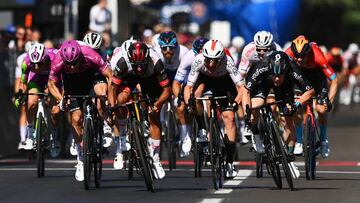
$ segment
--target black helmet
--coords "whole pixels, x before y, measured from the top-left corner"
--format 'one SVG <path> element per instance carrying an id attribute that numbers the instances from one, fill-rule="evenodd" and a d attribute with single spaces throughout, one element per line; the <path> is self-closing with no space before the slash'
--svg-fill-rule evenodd
<path id="1" fill-rule="evenodd" d="M 269 56 L 269 66 L 270 74 L 273 75 L 283 75 L 287 72 L 289 64 L 289 57 L 285 52 L 281 51 L 275 51 L 270 55 Z"/>

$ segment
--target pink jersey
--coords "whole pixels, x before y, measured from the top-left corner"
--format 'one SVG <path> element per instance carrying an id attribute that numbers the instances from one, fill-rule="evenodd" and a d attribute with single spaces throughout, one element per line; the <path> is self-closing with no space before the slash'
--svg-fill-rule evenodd
<path id="1" fill-rule="evenodd" d="M 37 66 L 35 66 L 35 64 L 31 62 L 31 61 L 28 55 L 25 57 L 21 65 L 22 74 L 21 77 L 22 82 L 25 83 L 28 81 L 29 75 L 39 74 L 42 75 L 49 75 L 50 71 L 50 66 L 56 55 L 58 51 L 57 49 L 47 49 L 47 54 L 50 60 L 45 60 L 45 62 L 37 64 L 39 65 Z"/>
<path id="2" fill-rule="evenodd" d="M 102 74 L 107 70 L 108 66 L 107 64 L 97 52 L 91 48 L 87 46 L 80 46 L 81 48 L 81 55 L 79 59 L 79 66 L 72 68 L 72 66 L 65 63 L 63 61 L 59 52 L 56 56 L 55 59 L 51 65 L 51 69 L 49 79 L 56 81 L 58 81 L 60 78 L 62 74 L 67 74 L 80 73 L 90 69 L 94 69 L 99 71 Z"/>

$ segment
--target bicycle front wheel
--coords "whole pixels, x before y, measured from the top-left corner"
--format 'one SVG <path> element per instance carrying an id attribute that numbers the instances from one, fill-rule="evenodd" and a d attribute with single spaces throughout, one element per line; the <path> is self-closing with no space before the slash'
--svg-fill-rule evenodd
<path id="1" fill-rule="evenodd" d="M 140 126 L 139 125 L 137 121 L 133 121 L 133 130 L 136 147 L 137 151 L 137 155 L 139 156 L 141 166 L 139 167 L 144 178 L 147 189 L 151 191 L 152 192 L 154 192 L 153 181 L 153 179 L 151 171 L 152 167 L 150 165 L 150 160 L 149 153 L 147 153 L 147 144 L 145 138 L 141 132 Z"/>
<path id="2" fill-rule="evenodd" d="M 96 188 L 99 188 L 100 186 L 102 174 L 102 155 L 103 151 L 102 138 L 103 133 L 102 129 L 102 125 L 100 125 L 99 119 L 98 122 L 96 124 L 96 139 L 95 137 L 96 142 L 94 144 L 94 148 L 95 156 L 93 156 L 94 158 L 94 174 L 95 184 Z"/>
<path id="3" fill-rule="evenodd" d="M 211 118 L 210 123 L 210 144 L 209 148 L 210 158 L 211 162 L 212 176 L 214 187 L 217 190 L 222 187 L 222 162 L 220 142 L 220 136 L 219 132 L 218 127 L 214 118 Z"/>
<path id="4" fill-rule="evenodd" d="M 316 163 L 316 152 L 315 154 L 316 146 L 316 142 L 315 129 L 313 128 L 312 121 L 310 116 L 307 116 L 303 132 L 304 159 L 305 165 L 305 176 L 307 180 L 314 179 L 315 179 Z"/>
<path id="5" fill-rule="evenodd" d="M 92 162 L 93 148 L 93 124 L 91 119 L 85 119 L 84 124 L 83 146 L 84 164 L 84 186 L 86 190 L 88 190 L 90 186 L 91 182 Z"/>
<path id="6" fill-rule="evenodd" d="M 176 168 L 176 152 L 175 133 L 175 123 L 174 116 L 172 111 L 168 111 L 167 114 L 167 120 L 166 133 L 167 139 L 166 137 L 167 143 L 167 150 L 169 163 L 169 167 L 170 171 L 171 171 Z"/>
<path id="7" fill-rule="evenodd" d="M 44 139 L 43 134 L 43 129 L 45 129 L 44 125 L 45 125 L 44 119 L 42 113 L 39 113 L 39 117 L 37 118 L 36 127 L 36 142 L 37 160 L 37 177 L 40 178 L 44 176 L 44 154 L 45 156 L 44 150 L 45 152 L 44 145 L 43 141 Z"/>

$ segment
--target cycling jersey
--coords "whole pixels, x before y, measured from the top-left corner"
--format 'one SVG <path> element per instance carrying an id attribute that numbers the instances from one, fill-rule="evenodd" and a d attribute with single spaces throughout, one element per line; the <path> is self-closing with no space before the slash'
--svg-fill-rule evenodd
<path id="1" fill-rule="evenodd" d="M 114 71 L 117 65 L 117 62 L 121 59 L 119 58 L 124 58 L 125 61 L 128 67 L 131 67 L 131 65 L 129 61 L 128 55 L 125 53 L 123 53 L 123 51 L 121 47 L 116 47 L 114 50 L 113 55 L 110 61 L 110 65 L 112 70 Z"/>
<path id="2" fill-rule="evenodd" d="M 336 78 L 336 74 L 334 72 L 332 68 L 328 63 L 323 53 L 320 48 L 319 48 L 315 42 L 311 42 L 310 44 L 311 50 L 308 54 L 304 59 L 304 63 L 300 64 L 300 68 L 310 70 L 308 71 L 315 70 L 321 70 L 325 75 L 328 79 L 333 80 Z M 289 47 L 285 52 L 292 58 L 294 59 L 295 57 L 291 49 L 291 47 Z"/>
<path id="3" fill-rule="evenodd" d="M 80 73 L 84 72 L 88 70 L 95 70 L 101 72 L 99 73 L 103 73 L 107 70 L 108 66 L 97 52 L 91 48 L 87 46 L 80 46 L 81 48 L 81 56 L 80 54 L 77 64 L 79 65 L 75 65 L 75 68 L 72 68 L 72 66 L 65 63 L 62 59 L 60 55 L 60 53 L 57 53 L 55 58 L 51 65 L 51 69 L 49 79 L 56 81 L 58 81 L 61 75 L 64 74 L 71 74 Z M 80 80 L 79 83 L 81 82 Z"/>
<path id="4" fill-rule="evenodd" d="M 249 70 L 250 67 L 255 63 L 259 61 L 260 61 L 260 59 L 256 50 L 256 46 L 254 42 L 251 42 L 245 46 L 242 52 L 241 59 L 239 66 L 239 70 L 241 74 L 245 75 Z M 269 55 L 274 51 L 282 51 L 281 47 L 276 43 L 273 43 L 271 47 L 271 50 L 266 53 L 265 57 Z"/>
<path id="5" fill-rule="evenodd" d="M 21 76 L 21 80 L 24 84 L 31 80 L 31 78 L 36 77 L 35 75 L 44 75 L 47 77 L 49 74 L 50 70 L 50 66 L 52 62 L 55 58 L 58 51 L 57 49 L 47 49 L 47 53 L 48 57 L 43 63 L 38 63 L 38 66 L 35 66 L 35 64 L 31 62 L 31 61 L 28 55 L 26 55 L 26 56 L 21 64 L 22 75 Z M 28 76 L 30 75 L 31 77 Z"/>
<path id="6" fill-rule="evenodd" d="M 335 56 L 329 52 L 326 54 L 326 58 L 330 66 L 333 67 L 334 71 L 337 72 L 341 72 L 341 71 L 343 67 L 344 61 L 342 56 L 340 55 Z"/>
<path id="7" fill-rule="evenodd" d="M 188 51 L 183 58 L 180 63 L 179 67 L 177 71 L 174 79 L 179 82 L 182 83 L 186 83 L 187 78 L 191 68 L 191 65 L 194 60 L 196 55 L 195 54 L 193 51 Z"/>
<path id="8" fill-rule="evenodd" d="M 21 65 L 24 60 L 24 59 L 27 55 L 27 53 L 25 52 L 21 54 L 17 57 L 17 62 L 15 72 L 15 77 L 17 78 L 21 78 L 22 72 Z"/>
<path id="9" fill-rule="evenodd" d="M 231 57 L 227 54 L 222 58 L 220 63 L 216 69 L 216 70 L 212 72 L 206 68 L 204 64 L 205 56 L 204 58 L 203 54 L 198 54 L 192 64 L 189 76 L 188 75 L 187 85 L 193 87 L 196 82 L 198 78 L 200 73 L 206 76 L 208 76 L 212 78 L 217 78 L 229 75 L 235 85 L 240 85 L 244 82 L 243 78 L 240 73 L 237 69 Z"/>
<path id="10" fill-rule="evenodd" d="M 112 80 L 112 84 L 120 89 L 124 89 L 125 90 L 130 91 L 135 88 L 136 84 L 140 84 L 142 92 L 149 95 L 150 97 L 155 98 L 159 97 L 164 87 L 169 87 L 170 83 L 167 75 L 164 69 L 164 66 L 158 55 L 154 50 L 150 48 L 150 55 L 151 61 L 150 59 L 148 63 L 146 69 L 144 73 L 140 75 L 137 74 L 133 71 L 132 66 L 127 63 L 124 57 L 122 57 L 118 60 L 114 69 Z"/>
<path id="11" fill-rule="evenodd" d="M 154 49 L 158 54 L 160 57 L 160 58 L 164 65 L 165 69 L 165 70 L 168 74 L 171 80 L 173 80 L 175 76 L 177 70 L 179 66 L 181 61 L 185 55 L 189 50 L 185 46 L 181 45 L 179 45 L 175 47 L 174 54 L 171 60 L 166 60 L 163 55 L 160 46 L 155 46 Z"/>

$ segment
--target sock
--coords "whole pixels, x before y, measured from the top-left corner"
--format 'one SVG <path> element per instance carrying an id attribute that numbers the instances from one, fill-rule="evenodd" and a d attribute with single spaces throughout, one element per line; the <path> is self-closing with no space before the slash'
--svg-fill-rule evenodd
<path id="1" fill-rule="evenodd" d="M 327 140 L 327 125 L 320 124 L 319 127 L 320 125 L 320 142 L 323 142 Z"/>
<path id="2" fill-rule="evenodd" d="M 296 129 L 297 141 L 295 142 L 299 143 L 302 143 L 303 142 L 302 131 L 302 123 L 296 125 Z"/>
<path id="3" fill-rule="evenodd" d="M 83 161 L 83 155 L 82 157 L 81 147 L 80 143 L 76 143 L 77 157 L 77 161 L 80 162 L 78 161 Z"/>
<path id="4" fill-rule="evenodd" d="M 20 125 L 20 141 L 23 142 L 26 140 L 27 130 L 27 129 L 26 125 L 22 125 L 21 127 Z"/>
<path id="5" fill-rule="evenodd" d="M 293 154 L 294 152 L 294 146 L 288 146 L 288 152 L 289 154 Z"/>
<path id="6" fill-rule="evenodd" d="M 152 157 L 154 161 L 155 162 L 161 161 L 160 160 L 160 141 L 162 140 L 156 140 L 150 137 L 148 140 L 148 146 L 151 158 Z"/>
<path id="7" fill-rule="evenodd" d="M 226 154 L 226 163 L 233 163 L 234 159 L 235 145 L 235 143 L 234 142 L 226 141 L 225 140 Z"/>
<path id="8" fill-rule="evenodd" d="M 190 125 L 186 125 L 186 131 L 185 136 L 189 136 L 190 137 L 191 136 L 190 131 L 191 128 Z"/>

